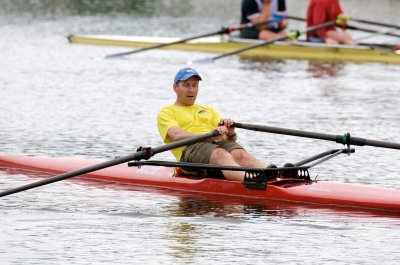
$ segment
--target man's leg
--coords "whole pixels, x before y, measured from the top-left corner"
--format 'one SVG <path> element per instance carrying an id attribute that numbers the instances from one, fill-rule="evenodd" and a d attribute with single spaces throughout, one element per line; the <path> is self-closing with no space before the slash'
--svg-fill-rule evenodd
<path id="1" fill-rule="evenodd" d="M 183 151 L 182 156 L 180 162 L 204 163 L 215 164 L 231 166 L 240 166 L 229 152 L 222 148 L 220 148 L 220 143 L 218 144 L 212 141 L 206 141 L 190 145 Z M 226 179 L 241 181 L 241 183 L 244 179 L 245 172 L 241 171 L 221 171 Z M 241 146 L 236 144 L 229 141 L 224 141 L 225 144 L 228 143 L 231 149 L 234 148 L 241 148 Z M 202 171 L 201 173 L 206 173 Z"/>
<path id="2" fill-rule="evenodd" d="M 331 30 L 327 32 L 328 37 L 342 44 L 356 44 L 356 40 L 355 42 L 350 35 L 350 34 L 343 30 L 337 31 L 336 31 Z"/>
<path id="3" fill-rule="evenodd" d="M 232 154 L 221 148 L 217 148 L 212 151 L 209 161 L 210 164 L 217 164 L 229 166 L 241 166 L 235 160 Z M 222 172 L 225 178 L 230 180 L 234 180 L 238 181 L 243 182 L 244 178 L 245 172 L 241 171 L 230 171 L 222 170 Z M 239 150 L 241 149 L 236 149 Z"/>
<path id="4" fill-rule="evenodd" d="M 266 165 L 258 160 L 253 156 L 243 149 L 235 149 L 231 151 L 231 153 L 236 163 L 237 163 L 241 166 L 248 167 L 260 168 L 264 168 L 267 166 Z"/>
<path id="5" fill-rule="evenodd" d="M 181 160 L 183 162 L 206 163 L 223 165 L 232 166 L 242 166 L 263 168 L 267 167 L 265 165 L 246 152 L 241 146 L 234 142 L 225 140 L 221 141 L 218 141 L 218 143 L 212 142 L 203 142 L 194 144 L 187 147 L 183 152 Z M 244 171 L 229 171 L 223 170 L 222 172 L 225 178 L 230 180 L 234 180 L 238 181 L 243 182 L 245 173 Z"/>

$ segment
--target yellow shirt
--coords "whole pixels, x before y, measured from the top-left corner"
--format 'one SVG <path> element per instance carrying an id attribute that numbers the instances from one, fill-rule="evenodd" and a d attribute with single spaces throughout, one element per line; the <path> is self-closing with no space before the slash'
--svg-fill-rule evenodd
<path id="1" fill-rule="evenodd" d="M 171 142 L 171 140 L 167 133 L 170 128 L 174 126 L 178 126 L 183 130 L 189 132 L 197 134 L 201 134 L 210 132 L 217 126 L 220 121 L 221 117 L 219 113 L 216 110 L 209 106 L 204 106 L 196 104 L 192 106 L 181 106 L 171 105 L 164 107 L 159 111 L 157 119 L 157 124 L 159 132 L 164 142 L 167 144 Z M 170 150 L 179 162 L 180 160 L 182 152 L 187 146 L 183 146 Z"/>

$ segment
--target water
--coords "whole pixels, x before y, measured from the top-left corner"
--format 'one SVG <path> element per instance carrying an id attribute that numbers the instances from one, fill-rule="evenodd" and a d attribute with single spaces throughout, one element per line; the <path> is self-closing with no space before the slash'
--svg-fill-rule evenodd
<path id="1" fill-rule="evenodd" d="M 217 264 L 239 263 L 244 264 L 278 263 L 293 264 L 399 264 L 398 247 L 400 239 L 398 217 L 353 211 L 268 202 L 246 201 L 234 199 L 70 180 L 0 199 L 0 264 L 119 264 L 133 263 L 152 264 L 203 264 L 210 260 Z M 174 101 L 171 83 L 175 72 L 187 62 L 210 55 L 203 53 L 155 50 L 118 60 L 103 60 L 103 55 L 127 50 L 123 48 L 76 45 L 68 44 L 65 36 L 71 33 L 149 35 L 158 36 L 186 36 L 215 30 L 221 26 L 237 24 L 239 1 L 220 1 L 111 1 L 1 1 L 0 44 L 3 55 L 0 61 L 0 153 L 57 156 L 74 156 L 111 158 L 132 153 L 140 145 L 161 146 L 155 123 L 157 109 Z M 383 64 L 315 63 L 287 60 L 250 61 L 234 56 L 219 61 L 215 64 L 195 66 L 203 78 L 198 102 L 215 106 L 224 116 L 244 122 L 335 134 L 351 132 L 353 136 L 398 142 L 400 66 Z M 399 151 L 357 146 L 355 155 L 338 157 L 319 166 L 310 173 L 320 179 L 399 188 Z M 334 143 L 239 130 L 240 143 L 262 160 L 280 165 L 286 162 L 292 162 L 338 146 Z M 400 7 L 398 1 L 382 1 L 378 7 L 371 2 L 354 1 L 342 1 L 346 12 L 355 17 L 400 23 L 397 11 Z M 0 171 L 1 191 L 38 180 L 23 173 Z M 287 1 L 292 15 L 300 15 L 293 10 L 304 10 L 307 1 Z M 174 159 L 170 153 L 161 153 L 156 159 Z M 393 39 L 379 37 L 375 41 L 386 42 Z M 355 37 L 364 35 L 354 31 Z M 204 13 L 209 15 L 205 24 Z"/>

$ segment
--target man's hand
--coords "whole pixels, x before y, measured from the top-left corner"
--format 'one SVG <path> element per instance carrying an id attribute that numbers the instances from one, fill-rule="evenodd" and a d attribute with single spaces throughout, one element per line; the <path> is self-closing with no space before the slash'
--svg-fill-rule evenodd
<path id="1" fill-rule="evenodd" d="M 221 133 L 221 135 L 225 135 L 229 138 L 234 136 L 236 135 L 235 130 L 235 128 L 231 126 L 234 124 L 234 120 L 230 119 L 227 119 L 221 118 L 219 125 L 220 126 L 216 128 L 226 128 L 221 130 L 225 131 L 224 132 L 224 134 Z"/>
<path id="2" fill-rule="evenodd" d="M 227 135 L 228 132 L 228 128 L 224 126 L 218 126 L 215 128 L 213 129 L 219 132 L 220 136 L 216 136 L 215 138 L 219 138 L 218 139 L 225 135 Z"/>
<path id="3" fill-rule="evenodd" d="M 337 18 L 337 22 L 339 22 L 339 26 L 344 29 L 345 27 L 346 29 L 348 18 L 345 14 L 342 13 L 338 15 Z"/>

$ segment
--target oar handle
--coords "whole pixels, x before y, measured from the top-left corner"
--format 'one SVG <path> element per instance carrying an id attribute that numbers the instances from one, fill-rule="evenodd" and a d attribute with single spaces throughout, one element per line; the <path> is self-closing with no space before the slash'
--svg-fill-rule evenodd
<path id="1" fill-rule="evenodd" d="M 260 125 L 240 123 L 235 122 L 233 125 L 234 127 L 239 128 L 256 131 L 266 132 L 270 133 L 286 135 L 309 138 L 323 140 L 331 141 L 342 144 L 347 145 L 366 146 L 383 147 L 381 148 L 400 149 L 400 144 L 398 143 L 387 142 L 367 139 L 356 137 L 351 137 L 349 133 L 342 135 L 337 135 L 305 131 L 290 129 Z"/>
<path id="2" fill-rule="evenodd" d="M 149 159 L 147 150 L 142 150 L 135 153 L 126 156 L 111 160 L 91 166 L 77 170 L 65 173 L 46 179 L 12 189 L 0 192 L 0 197 L 9 195 L 41 186 L 74 177 L 120 164 L 133 160 Z M 189 138 L 177 141 L 158 147 L 152 148 L 151 150 L 153 155 L 159 153 L 179 147 L 195 143 L 220 135 L 218 131 L 212 131 L 212 132 L 204 134 L 197 135 Z"/>

